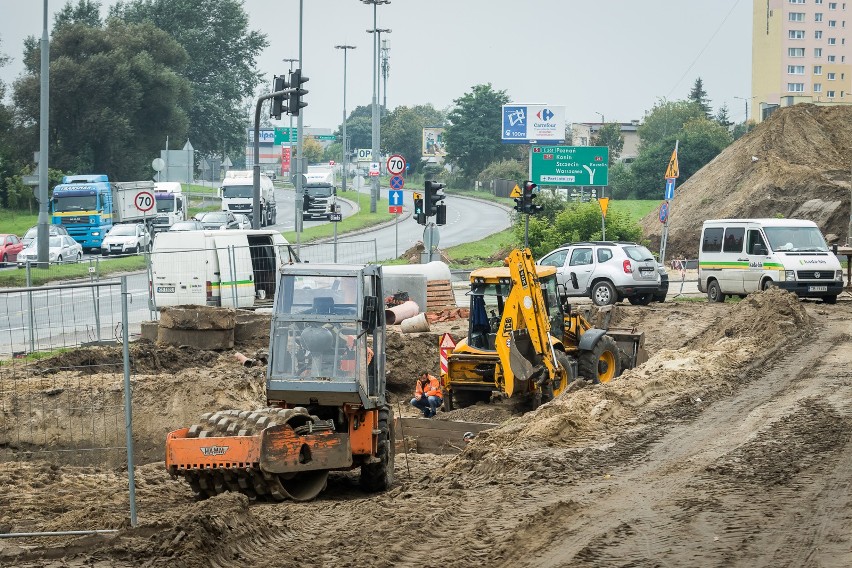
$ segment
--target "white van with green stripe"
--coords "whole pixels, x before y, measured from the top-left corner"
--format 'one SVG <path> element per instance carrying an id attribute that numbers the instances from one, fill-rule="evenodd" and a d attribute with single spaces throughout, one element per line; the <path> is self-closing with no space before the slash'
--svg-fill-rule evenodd
<path id="1" fill-rule="evenodd" d="M 277 283 L 277 271 L 281 265 L 299 261 L 295 252 L 278 230 L 206 230 L 163 232 L 156 237 L 151 255 L 151 298 L 156 308 L 177 305 L 200 305 L 251 308 L 271 304 Z"/>
<path id="2" fill-rule="evenodd" d="M 699 290 L 706 293 L 710 301 L 723 302 L 728 295 L 744 296 L 749 293 L 775 286 L 796 293 L 799 297 L 820 298 L 826 303 L 833 304 L 843 287 L 842 270 L 835 252 L 830 251 L 817 225 L 813 221 L 793 219 L 722 219 L 704 221 L 699 252 Z"/>

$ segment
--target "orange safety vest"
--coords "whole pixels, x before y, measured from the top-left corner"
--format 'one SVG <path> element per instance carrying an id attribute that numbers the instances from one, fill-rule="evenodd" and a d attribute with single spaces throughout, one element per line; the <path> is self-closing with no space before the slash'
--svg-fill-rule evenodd
<path id="1" fill-rule="evenodd" d="M 442 395 L 440 381 L 435 377 L 431 375 L 428 375 L 428 382 L 424 392 L 424 389 L 419 378 L 416 382 L 415 391 L 415 397 L 420 397 L 423 393 L 427 396 L 435 396 L 443 398 Z"/>

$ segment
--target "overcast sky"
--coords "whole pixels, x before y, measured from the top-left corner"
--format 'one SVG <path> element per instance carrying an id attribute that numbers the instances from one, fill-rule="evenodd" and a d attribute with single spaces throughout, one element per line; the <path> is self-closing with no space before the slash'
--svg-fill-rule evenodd
<path id="1" fill-rule="evenodd" d="M 746 0 L 436 0 L 428 1 L 396 0 L 378 7 L 378 28 L 389 28 L 390 64 L 387 92 L 388 107 L 429 103 L 444 109 L 477 84 L 490 82 L 496 89 L 506 89 L 513 102 L 565 105 L 568 122 L 624 121 L 639 119 L 660 99 L 685 99 L 696 78 L 701 77 L 714 109 L 727 102 L 731 119 L 742 122 L 746 111 L 742 97 L 750 97 L 752 1 Z M 348 52 L 347 110 L 371 102 L 372 48 L 373 7 L 358 0 L 304 0 L 303 31 L 303 69 L 309 78 L 305 126 L 334 128 L 342 121 L 343 54 L 333 46 L 347 43 L 358 47 Z M 299 0 L 245 0 L 252 28 L 267 34 L 270 45 L 258 58 L 258 68 L 269 78 L 290 68 L 282 59 L 298 57 Z M 43 1 L 36 0 L 0 0 L 0 51 L 14 58 L 11 64 L 0 71 L 0 78 L 8 84 L 22 72 L 21 55 L 25 36 L 41 37 Z M 49 11 L 59 9 L 66 0 L 49 0 Z M 105 0 L 103 13 L 114 1 Z"/>

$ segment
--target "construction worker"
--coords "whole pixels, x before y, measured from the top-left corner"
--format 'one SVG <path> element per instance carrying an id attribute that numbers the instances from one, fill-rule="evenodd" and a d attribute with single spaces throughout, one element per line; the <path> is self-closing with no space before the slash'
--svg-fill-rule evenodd
<path id="1" fill-rule="evenodd" d="M 437 378 L 431 375 L 427 372 L 423 372 L 421 376 L 417 379 L 415 387 L 415 395 L 410 404 L 423 412 L 424 417 L 430 418 L 436 415 L 437 408 L 441 406 L 443 401 L 440 382 Z"/>

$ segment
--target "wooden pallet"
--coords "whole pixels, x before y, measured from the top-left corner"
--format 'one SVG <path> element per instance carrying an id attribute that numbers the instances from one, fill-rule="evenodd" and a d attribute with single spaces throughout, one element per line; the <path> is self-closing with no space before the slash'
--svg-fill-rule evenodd
<path id="1" fill-rule="evenodd" d="M 433 312 L 456 307 L 456 302 L 454 293 L 451 284 L 449 280 L 433 280 L 427 282 L 427 311 Z"/>

